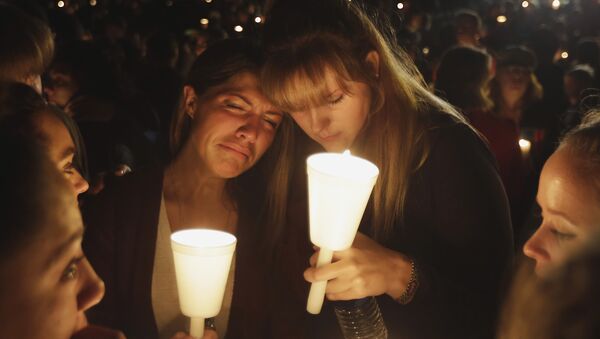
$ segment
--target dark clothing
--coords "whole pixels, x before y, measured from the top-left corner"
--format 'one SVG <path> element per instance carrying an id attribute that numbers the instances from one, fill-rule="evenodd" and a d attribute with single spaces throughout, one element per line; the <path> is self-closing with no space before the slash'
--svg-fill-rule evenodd
<path id="1" fill-rule="evenodd" d="M 152 276 L 163 180 L 163 171 L 159 169 L 148 171 L 141 171 L 117 178 L 115 182 L 87 203 L 83 212 L 85 222 L 87 227 L 83 244 L 84 250 L 91 264 L 106 284 L 106 295 L 99 305 L 90 310 L 88 314 L 90 322 L 121 330 L 130 339 L 150 339 L 158 337 L 151 299 Z M 236 250 L 237 255 L 233 296 L 227 334 L 227 338 L 264 338 L 268 324 L 266 314 L 265 277 L 267 276 L 259 256 L 255 254 L 253 230 L 248 220 L 252 220 L 249 215 L 239 212 L 239 219 Z"/>
<path id="2" fill-rule="evenodd" d="M 451 121 L 450 117 L 435 115 L 429 133 L 431 148 L 428 159 L 421 168 L 412 175 L 406 201 L 404 222 L 399 221 L 384 246 L 414 258 L 418 265 L 420 285 L 411 304 L 401 305 L 386 295 L 376 297 L 391 338 L 418 339 L 439 338 L 493 338 L 502 289 L 513 258 L 513 243 L 508 204 L 492 155 L 479 137 L 464 124 Z M 321 315 L 312 317 L 305 312 L 308 283 L 303 280 L 302 273 L 308 266 L 308 258 L 312 252 L 304 242 L 308 239 L 306 202 L 292 206 L 287 231 L 296 233 L 297 242 L 288 241 L 282 248 L 280 271 L 283 276 L 280 283 L 286 284 L 290 292 L 288 296 L 281 296 L 282 311 L 275 315 L 280 321 L 295 324 L 296 328 L 288 330 L 292 338 L 342 338 L 332 307 L 332 302 L 326 301 Z M 360 231 L 369 235 L 370 229 L 362 223 Z"/>
<path id="3" fill-rule="evenodd" d="M 516 235 L 521 234 L 521 228 L 530 210 L 532 203 L 526 182 L 526 178 L 529 176 L 530 168 L 527 164 L 519 146 L 519 141 L 520 137 L 518 127 L 512 120 L 494 115 L 488 112 L 476 111 L 465 112 L 472 125 L 487 139 L 491 151 L 495 157 L 498 163 L 498 171 L 504 185 L 509 200 L 513 229 Z"/>

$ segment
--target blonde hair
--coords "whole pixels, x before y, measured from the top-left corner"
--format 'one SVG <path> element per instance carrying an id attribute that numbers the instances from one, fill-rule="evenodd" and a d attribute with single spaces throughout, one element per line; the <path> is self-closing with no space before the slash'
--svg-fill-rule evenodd
<path id="1" fill-rule="evenodd" d="M 47 24 L 40 20 L 28 15 L 20 10 L 10 5 L 0 3 L 0 80 L 21 81 L 32 75 L 41 75 L 51 62 L 54 52 L 54 42 L 52 33 Z"/>
<path id="2" fill-rule="evenodd" d="M 274 7 L 265 28 L 265 40 L 269 54 L 261 75 L 264 92 L 277 105 L 286 111 L 290 111 L 323 105 L 329 94 L 325 85 L 327 71 L 333 71 L 342 89 L 347 91 L 346 82 L 351 80 L 365 83 L 371 88 L 373 101 L 369 118 L 356 145 L 355 153 L 365 156 L 379 167 L 380 173 L 369 208 L 375 238 L 383 239 L 389 235 L 397 222 L 403 215 L 410 175 L 426 161 L 429 150 L 429 141 L 426 135 L 432 110 L 447 114 L 457 121 L 465 123 L 464 118 L 450 105 L 430 92 L 417 68 L 406 53 L 396 45 L 392 32 L 383 30 L 389 25 L 383 25 L 381 30 L 374 24 L 377 17 L 369 18 L 364 8 L 346 0 L 334 0 L 297 3 L 293 2 Z M 379 56 L 379 75 L 375 74 L 365 59 L 370 51 L 376 51 Z"/>
<path id="3" fill-rule="evenodd" d="M 573 161 L 572 166 L 584 180 L 593 184 L 598 197 L 600 198 L 600 110 L 596 109 L 586 113 L 582 120 L 581 124 L 570 131 L 564 136 L 560 143 L 559 147 L 568 150 L 574 157 L 575 161 Z"/>

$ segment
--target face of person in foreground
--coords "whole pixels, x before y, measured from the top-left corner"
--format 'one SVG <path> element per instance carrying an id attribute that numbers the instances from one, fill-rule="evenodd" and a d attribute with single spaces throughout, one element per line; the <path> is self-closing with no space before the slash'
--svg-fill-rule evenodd
<path id="1" fill-rule="evenodd" d="M 537 198 L 538 203 L 541 207 L 543 221 L 539 228 L 527 242 L 524 247 L 524 253 L 529 257 L 535 260 L 535 269 L 537 274 L 542 276 L 565 260 L 573 250 L 577 248 L 595 232 L 600 231 L 600 196 L 593 184 L 589 183 L 574 170 L 573 163 L 578 160 L 565 148 L 561 148 L 552 155 L 545 164 L 541 174 Z"/>
<path id="2" fill-rule="evenodd" d="M 253 73 L 243 72 L 232 77 L 222 85 L 210 89 L 199 100 L 191 87 L 186 87 L 185 91 L 186 103 L 190 109 L 192 121 L 190 140 L 203 167 L 216 177 L 223 178 L 232 178 L 238 176 L 253 166 L 262 156 L 271 144 L 276 134 L 277 129 L 283 118 L 283 113 L 274 107 L 270 101 L 266 98 L 259 87 L 258 78 Z"/>
<path id="3" fill-rule="evenodd" d="M 36 120 L 40 133 L 44 136 L 46 145 L 49 153 L 50 158 L 57 167 L 60 172 L 64 175 L 69 182 L 75 195 L 78 195 L 85 192 L 89 187 L 88 183 L 81 175 L 75 167 L 73 163 L 75 152 L 75 146 L 70 134 L 62 121 L 52 114 L 48 112 L 41 112 Z"/>
<path id="4" fill-rule="evenodd" d="M 100 301 L 104 292 L 104 286 L 84 256 L 81 247 L 83 228 L 82 220 L 75 199 L 69 196 L 68 199 L 56 199 L 44 224 L 39 226 L 29 240 L 0 267 L 0 294 L 2 302 L 0 306 L 0 338 L 32 338 L 67 339 L 87 325 L 83 312 Z M 66 190 L 61 194 L 68 194 Z"/>
<path id="5" fill-rule="evenodd" d="M 371 106 L 371 91 L 366 83 L 351 81 L 346 82 L 346 92 L 341 88 L 333 71 L 327 71 L 326 76 L 327 92 L 327 103 L 318 107 L 312 107 L 306 110 L 290 112 L 294 120 L 310 138 L 317 142 L 329 152 L 341 152 L 351 147 L 362 130 L 367 120 Z"/>

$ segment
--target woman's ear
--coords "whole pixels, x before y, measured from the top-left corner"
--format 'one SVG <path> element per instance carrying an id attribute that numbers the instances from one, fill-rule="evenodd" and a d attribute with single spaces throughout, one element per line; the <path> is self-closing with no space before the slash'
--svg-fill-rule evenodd
<path id="1" fill-rule="evenodd" d="M 183 89 L 183 103 L 186 116 L 187 115 L 191 118 L 193 119 L 196 111 L 197 105 L 197 97 L 194 88 L 191 86 L 186 85 Z"/>
<path id="2" fill-rule="evenodd" d="M 379 63 L 380 57 L 378 52 L 374 50 L 371 50 L 371 51 L 367 53 L 365 60 L 365 61 L 367 65 L 371 70 L 377 79 L 378 77 L 379 79 L 380 70 Z"/>

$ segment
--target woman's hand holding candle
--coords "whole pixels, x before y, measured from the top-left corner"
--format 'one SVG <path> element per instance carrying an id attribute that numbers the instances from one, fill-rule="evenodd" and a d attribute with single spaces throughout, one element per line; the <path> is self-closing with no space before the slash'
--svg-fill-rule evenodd
<path id="1" fill-rule="evenodd" d="M 357 233 L 356 237 L 351 248 L 346 250 L 334 252 L 333 263 L 314 268 L 318 254 L 318 250 L 310 259 L 311 267 L 304 272 L 304 276 L 307 281 L 312 283 L 318 281 L 329 280 L 326 290 L 328 300 L 348 300 L 357 299 L 369 296 L 375 296 L 386 294 L 395 299 L 399 298 L 407 288 L 412 269 L 411 260 L 403 254 L 386 248 L 361 233 Z"/>

